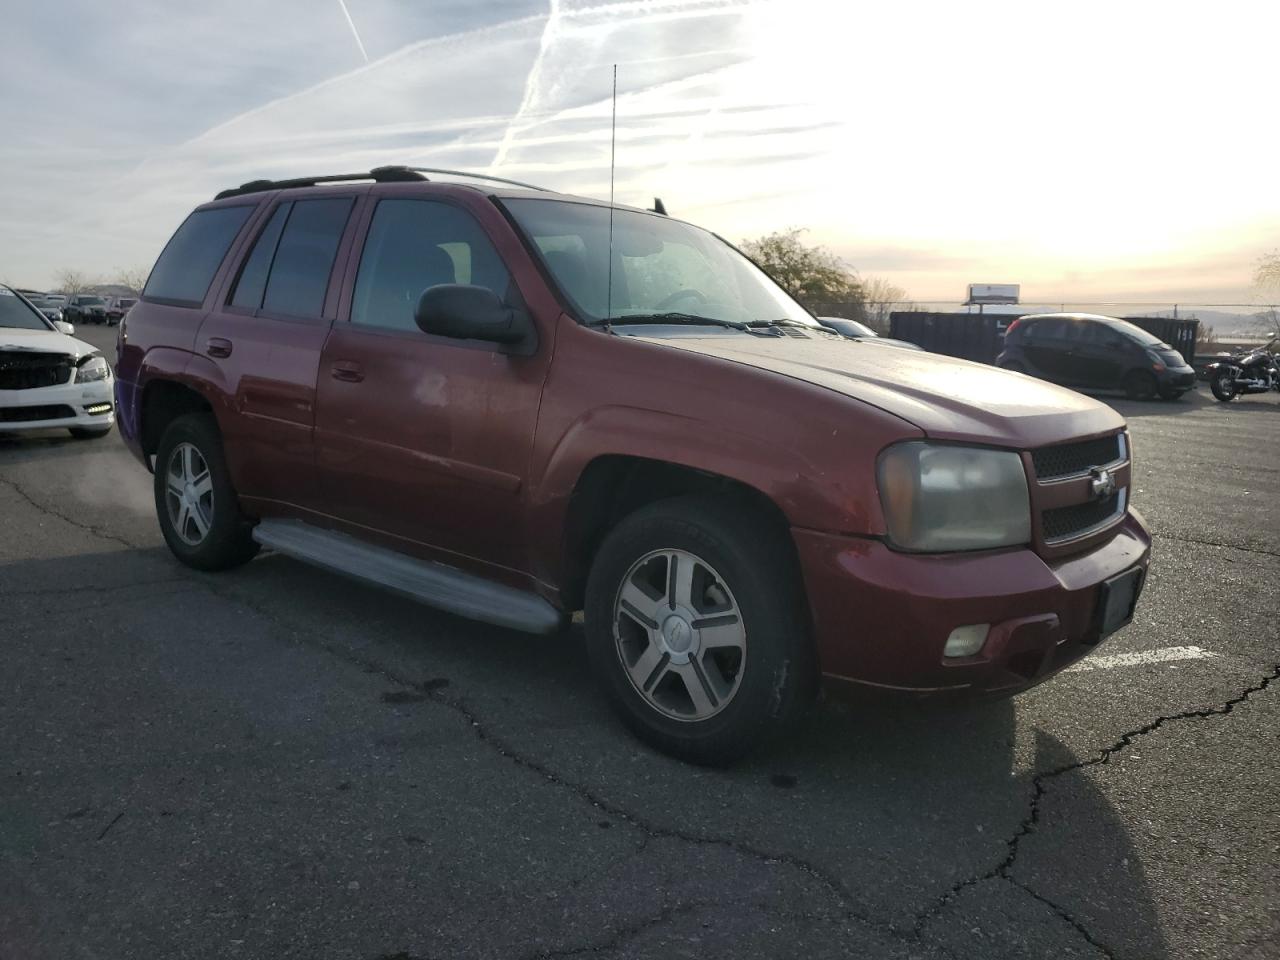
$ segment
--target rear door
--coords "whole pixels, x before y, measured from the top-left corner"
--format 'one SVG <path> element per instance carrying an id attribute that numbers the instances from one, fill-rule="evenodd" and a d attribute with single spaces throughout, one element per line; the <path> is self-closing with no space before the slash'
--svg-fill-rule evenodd
<path id="1" fill-rule="evenodd" d="M 239 268 L 228 283 L 219 306 L 207 316 L 196 338 L 195 351 L 216 367 L 234 408 L 222 427 L 227 435 L 226 451 L 238 491 L 243 497 L 317 510 L 321 505 L 314 458 L 315 390 L 321 352 L 336 309 L 336 290 L 330 290 L 334 266 L 340 257 L 359 191 L 295 198 L 284 192 L 259 221 L 258 232 Z"/>
<path id="2" fill-rule="evenodd" d="M 1032 372 L 1056 382 L 1070 382 L 1069 360 L 1068 353 L 1070 346 L 1066 338 L 1066 326 L 1068 321 L 1052 317 L 1032 321 L 1023 334 L 1024 342 L 1024 352 L 1036 369 Z"/>
<path id="3" fill-rule="evenodd" d="M 1122 366 L 1128 359 L 1125 341 L 1106 324 L 1093 321 L 1077 321 L 1078 335 L 1072 360 L 1074 383 L 1098 389 L 1114 387 L 1119 384 Z"/>
<path id="4" fill-rule="evenodd" d="M 520 506 L 550 349 L 546 343 L 525 357 L 499 345 L 427 335 L 415 325 L 415 307 L 424 289 L 444 282 L 485 286 L 512 304 L 521 296 L 491 238 L 468 211 L 448 201 L 395 195 L 382 198 L 365 215 L 368 225 L 352 288 L 348 318 L 337 320 L 325 348 L 318 388 L 317 451 L 327 509 L 342 520 L 445 553 L 518 569 L 524 566 Z"/>

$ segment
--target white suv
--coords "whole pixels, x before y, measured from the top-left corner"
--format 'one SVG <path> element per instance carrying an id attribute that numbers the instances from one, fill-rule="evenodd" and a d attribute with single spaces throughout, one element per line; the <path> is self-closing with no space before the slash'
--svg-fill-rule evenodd
<path id="1" fill-rule="evenodd" d="M 78 438 L 100 437 L 109 433 L 114 422 L 112 367 L 97 349 L 90 344 L 61 332 L 54 324 L 24 298 L 0 284 L 0 433 L 65 428 Z"/>

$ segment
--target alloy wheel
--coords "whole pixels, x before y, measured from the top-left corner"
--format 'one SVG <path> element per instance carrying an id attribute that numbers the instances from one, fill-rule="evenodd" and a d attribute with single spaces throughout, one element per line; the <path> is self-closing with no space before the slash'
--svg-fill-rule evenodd
<path id="1" fill-rule="evenodd" d="M 198 546 L 205 540 L 212 525 L 214 508 L 212 479 L 207 461 L 196 446 L 189 442 L 181 442 L 172 449 L 165 470 L 165 500 L 170 524 L 181 540 L 191 546 Z"/>
<path id="2" fill-rule="evenodd" d="M 614 602 L 613 629 L 617 654 L 633 687 L 650 706 L 672 719 L 700 722 L 718 714 L 733 700 L 744 674 L 747 652 L 746 633 L 740 609 L 723 577 L 705 560 L 682 549 L 651 552 L 635 562 L 624 577 Z"/>

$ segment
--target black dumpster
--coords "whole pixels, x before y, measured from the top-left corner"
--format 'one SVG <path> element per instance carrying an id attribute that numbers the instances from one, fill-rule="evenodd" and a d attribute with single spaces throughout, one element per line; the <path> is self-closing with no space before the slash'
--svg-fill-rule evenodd
<path id="1" fill-rule="evenodd" d="M 892 313 L 890 319 L 890 337 L 917 344 L 928 351 L 984 363 L 993 363 L 1001 348 L 1004 329 L 1013 318 L 1006 314 L 975 314 L 903 311 Z"/>

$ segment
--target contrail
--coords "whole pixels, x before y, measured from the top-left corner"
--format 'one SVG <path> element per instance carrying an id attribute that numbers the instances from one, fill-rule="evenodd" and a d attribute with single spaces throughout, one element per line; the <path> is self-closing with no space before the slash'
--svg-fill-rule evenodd
<path id="1" fill-rule="evenodd" d="M 353 20 L 346 5 L 345 0 L 338 0 L 338 1 L 365 62 L 369 62 L 369 58 Z"/>

